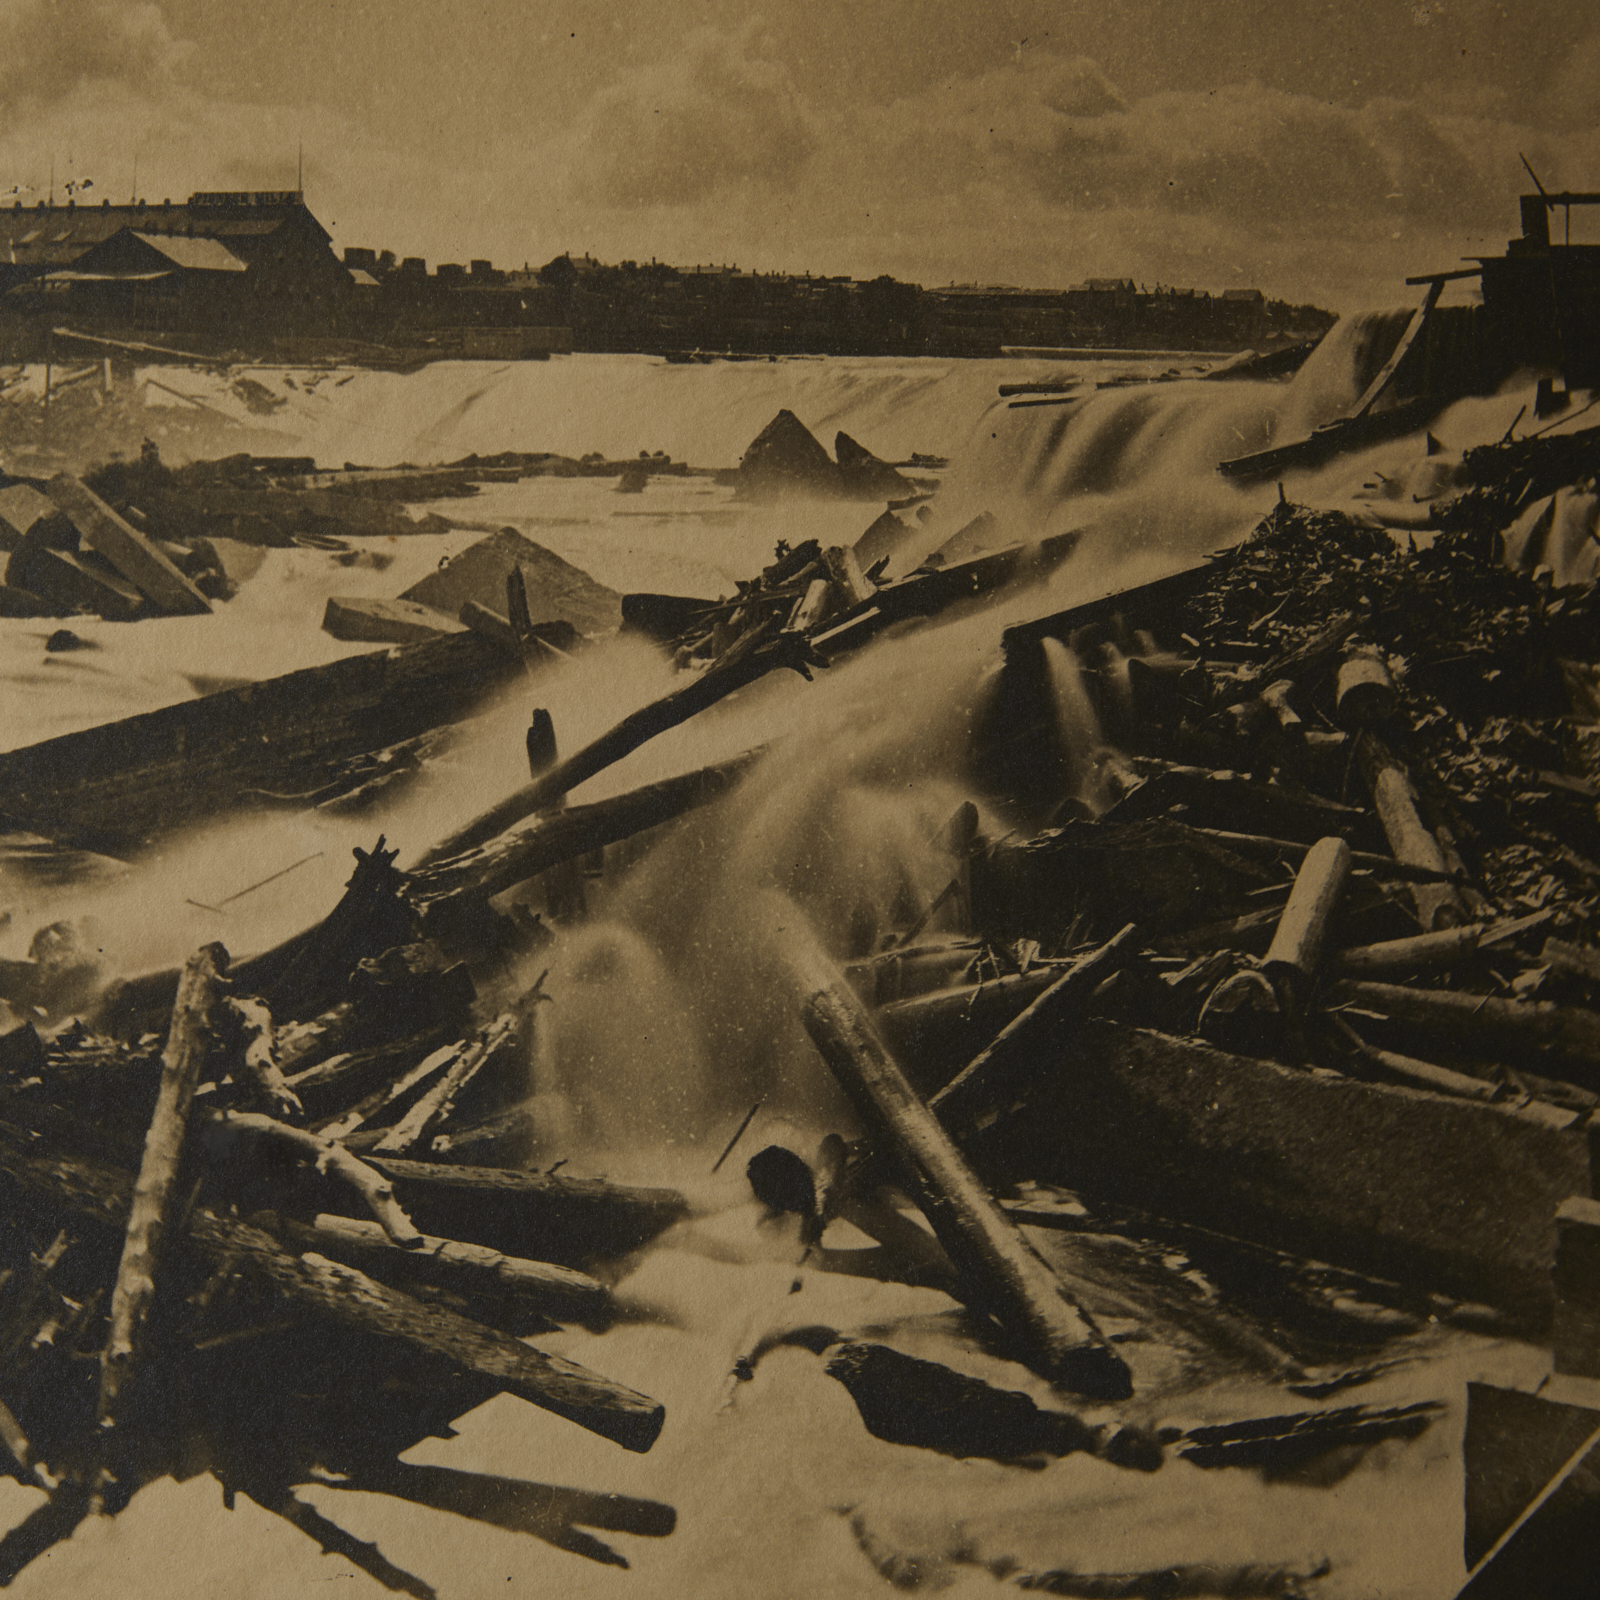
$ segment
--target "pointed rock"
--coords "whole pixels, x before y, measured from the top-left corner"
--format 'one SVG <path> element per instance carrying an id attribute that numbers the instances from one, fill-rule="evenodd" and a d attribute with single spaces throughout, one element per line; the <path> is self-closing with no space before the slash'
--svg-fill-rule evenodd
<path id="1" fill-rule="evenodd" d="M 792 494 L 837 495 L 841 490 L 840 469 L 817 440 L 791 410 L 783 409 L 765 426 L 744 453 L 738 472 L 740 492 L 749 497 L 766 498 Z"/>
<path id="2" fill-rule="evenodd" d="M 836 435 L 835 448 L 840 478 L 846 493 L 853 498 L 868 499 L 883 499 L 898 498 L 916 492 L 915 487 L 894 468 L 876 456 L 843 431 Z"/>

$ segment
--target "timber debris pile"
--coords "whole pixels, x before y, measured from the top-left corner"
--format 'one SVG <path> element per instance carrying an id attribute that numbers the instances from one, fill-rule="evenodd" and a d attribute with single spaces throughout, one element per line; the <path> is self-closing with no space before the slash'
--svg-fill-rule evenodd
<path id="1" fill-rule="evenodd" d="M 896 1345 L 893 1332 L 804 1325 L 747 1351 L 735 1380 L 780 1343 L 814 1351 L 876 1437 L 905 1447 L 1005 1461 L 1086 1453 L 1128 1471 L 1275 1469 L 1425 1433 L 1445 1400 L 1363 1404 L 1362 1386 L 1446 1325 L 1552 1344 L 1558 1371 L 1600 1374 L 1590 1145 L 1600 1104 L 1600 667 L 1595 592 L 1507 564 L 1504 536 L 1531 496 L 1593 474 L 1592 444 L 1567 444 L 1558 469 L 1511 442 L 1470 458 L 1470 484 L 1424 540 L 1282 501 L 1243 544 L 1197 569 L 1010 628 L 972 740 L 965 801 L 938 838 L 949 885 L 848 949 L 826 949 L 800 913 L 772 918 L 793 1017 L 858 1114 L 811 1149 L 727 1147 L 772 1215 L 792 1216 L 811 1267 L 852 1271 L 826 1234 L 841 1219 L 875 1240 L 875 1271 L 943 1290 L 964 1308 L 963 1336 L 1044 1380 L 1048 1402 Z M 0 1285 L 0 1426 L 15 1475 L 51 1498 L 0 1544 L 1 1581 L 94 1510 L 114 1511 L 151 1478 L 207 1470 L 396 1589 L 417 1585 L 295 1495 L 329 1483 L 454 1506 L 447 1485 L 399 1455 L 503 1390 L 635 1451 L 651 1448 L 664 1411 L 648 1394 L 538 1348 L 541 1330 L 603 1324 L 625 1263 L 692 1210 L 684 1194 L 530 1169 L 539 1134 L 526 1079 L 548 995 L 541 979 L 509 996 L 486 976 L 512 958 L 533 963 L 585 915 L 579 861 L 613 845 L 646 852 L 686 812 L 724 802 L 762 759 L 760 750 L 594 803 L 574 791 L 625 755 L 779 668 L 810 678 L 890 625 L 934 616 L 1065 558 L 1076 540 L 1012 546 L 983 518 L 897 580 L 885 571 L 915 528 L 890 510 L 852 547 L 798 543 L 722 603 L 637 594 L 615 601 L 622 622 L 656 637 L 686 671 L 682 685 L 569 754 L 545 710 L 528 727 L 529 784 L 398 869 L 387 840 L 359 852 L 342 900 L 304 934 L 242 961 L 208 944 L 180 968 L 106 984 L 65 927 L 41 930 L 30 959 L 0 969 L 16 1025 L 0 1037 L 0 1166 L 8 1193 Z M 466 713 L 465 671 L 494 660 L 499 682 L 561 658 L 517 550 L 503 541 L 478 558 L 505 605 L 441 638 L 403 645 L 305 742 L 240 769 L 242 700 L 169 719 L 174 752 L 211 716 L 217 770 L 194 779 L 200 808 L 362 761 Z M 0 813 L 49 838 L 132 855 L 181 816 L 135 806 L 110 774 L 72 786 L 88 735 L 0 758 Z M 1325 1565 L 1302 1563 L 1178 1574 L 1029 1573 L 1029 1585 L 1064 1593 L 1311 1593 Z M 1203 1400 L 1199 1372 L 1269 1385 L 1272 1408 Z M 1101 730 L 1098 743 L 1063 736 L 1063 682 Z M 257 686 L 250 716 L 274 716 L 272 686 Z"/>

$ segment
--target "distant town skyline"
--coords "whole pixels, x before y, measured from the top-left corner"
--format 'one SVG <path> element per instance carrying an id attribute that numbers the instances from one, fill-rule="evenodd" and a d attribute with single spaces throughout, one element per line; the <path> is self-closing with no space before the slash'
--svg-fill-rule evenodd
<path id="1" fill-rule="evenodd" d="M 45 199 L 53 166 L 57 199 L 182 198 L 193 190 L 291 188 L 303 148 L 306 196 L 336 241 L 452 261 L 538 264 L 566 251 L 609 259 L 736 263 L 747 269 L 1056 287 L 1111 275 L 1215 290 L 1255 285 L 1273 296 L 1340 307 L 1405 299 L 1404 276 L 1499 250 L 1516 230 L 1524 154 L 1550 188 L 1600 189 L 1600 16 L 1588 0 L 1276 0 L 1102 0 L 805 0 L 767 9 L 742 0 L 341 0 L 259 0 L 247 9 L 205 1 L 0 0 L 8 48 L 0 67 L 0 199 Z"/>

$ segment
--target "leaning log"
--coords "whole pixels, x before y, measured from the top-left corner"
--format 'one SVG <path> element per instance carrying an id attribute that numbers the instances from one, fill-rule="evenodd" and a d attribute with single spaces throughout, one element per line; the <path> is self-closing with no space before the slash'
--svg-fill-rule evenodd
<path id="1" fill-rule="evenodd" d="M 1418 814 L 1416 792 L 1404 765 L 1368 730 L 1357 741 L 1356 758 L 1373 798 L 1374 805 L 1396 859 L 1443 876 L 1447 874 L 1447 861 L 1436 837 Z M 1424 932 L 1472 920 L 1459 893 L 1452 888 L 1418 885 L 1411 892 Z"/>
<path id="2" fill-rule="evenodd" d="M 1127 1367 L 988 1193 L 935 1116 L 914 1091 L 843 978 L 816 947 L 799 942 L 788 954 L 792 970 L 803 990 L 802 1018 L 814 1044 L 895 1162 L 944 1247 L 973 1286 L 974 1295 L 1021 1344 L 1029 1359 L 1051 1378 L 1079 1392 L 1108 1400 L 1132 1393 Z"/>
<path id="3" fill-rule="evenodd" d="M 439 1078 L 379 1141 L 375 1148 L 378 1154 L 399 1156 L 411 1149 L 434 1127 L 447 1119 L 454 1105 L 488 1061 L 510 1041 L 515 1041 L 519 1018 L 512 1014 L 504 1014 L 491 1023 L 467 1047 Z"/>
<path id="4" fill-rule="evenodd" d="M 665 823 L 726 793 L 763 753 L 760 749 L 602 801 L 545 813 L 526 824 L 455 856 L 438 858 L 411 873 L 405 897 L 424 916 L 435 915 L 452 905 L 484 900 L 558 865 Z"/>
<path id="5" fill-rule="evenodd" d="M 1137 953 L 1141 935 L 1131 922 L 1109 941 L 1079 960 L 1000 1032 L 991 1044 L 928 1101 L 930 1110 L 956 1135 L 1019 1081 L 1027 1070 L 1039 1066 L 1041 1054 L 1060 1061 L 1070 1050 L 1071 1037 L 1095 989 Z"/>
<path id="6" fill-rule="evenodd" d="M 195 953 L 185 965 L 162 1059 L 160 1086 L 128 1212 L 125 1242 L 110 1305 L 110 1329 L 102 1360 L 96 1415 L 103 1428 L 115 1423 L 121 1392 L 131 1372 L 144 1325 L 152 1305 L 164 1233 L 171 1215 L 190 1111 L 210 1041 L 208 1017 L 229 958 L 221 944 L 210 944 Z"/>
<path id="7" fill-rule="evenodd" d="M 731 646 L 715 666 L 661 698 L 624 717 L 613 728 L 427 851 L 417 863 L 420 869 L 475 848 L 529 816 L 556 803 L 563 795 L 662 733 L 686 721 L 732 693 L 779 668 L 790 668 L 808 678 L 816 659 L 803 635 L 783 634 L 771 639 L 769 624 L 762 623 Z"/>

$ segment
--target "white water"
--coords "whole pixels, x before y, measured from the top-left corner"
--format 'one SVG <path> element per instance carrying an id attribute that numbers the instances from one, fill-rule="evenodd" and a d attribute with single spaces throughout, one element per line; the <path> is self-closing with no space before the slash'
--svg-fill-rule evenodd
<path id="1" fill-rule="evenodd" d="M 775 1328 L 815 1321 L 878 1329 L 1011 1388 L 1038 1388 L 1023 1370 L 970 1350 L 941 1295 L 801 1268 L 791 1226 L 763 1221 L 743 1185 L 742 1160 L 775 1138 L 808 1152 L 820 1131 L 852 1125 L 802 1032 L 772 949 L 784 931 L 764 891 L 780 889 L 831 948 L 907 920 L 951 875 L 934 835 L 962 798 L 972 723 L 993 675 L 1001 626 L 1185 564 L 1245 533 L 1277 496 L 1273 484 L 1235 488 L 1214 472 L 1217 459 L 1294 437 L 1348 405 L 1370 365 L 1361 324 L 1349 324 L 1288 385 L 1181 382 L 1104 390 L 1063 407 L 1009 408 L 996 383 L 1112 374 L 1076 364 L 801 361 L 676 368 L 638 358 L 591 358 L 500 368 L 478 364 L 307 382 L 253 374 L 285 396 L 271 439 L 214 376 L 163 374 L 253 430 L 251 447 L 380 464 L 515 449 L 622 455 L 660 448 L 700 465 L 730 465 L 776 409 L 790 407 L 825 441 L 841 426 L 880 455 L 949 454 L 953 465 L 918 548 L 932 549 L 977 511 L 994 509 L 1013 537 L 1087 528 L 1081 553 L 1045 585 L 876 645 L 806 685 L 786 674 L 654 742 L 574 796 L 589 800 L 780 737 L 783 741 L 730 801 L 687 819 L 624 879 L 591 886 L 591 918 L 535 965 L 551 967 L 534 1083 L 550 1109 L 542 1158 L 631 1178 L 692 1179 L 704 1214 L 629 1270 L 618 1292 L 637 1319 L 603 1336 L 563 1333 L 548 1346 L 666 1400 L 669 1426 L 655 1452 L 638 1459 L 505 1398 L 464 1419 L 462 1439 L 420 1446 L 413 1459 L 650 1498 L 677 1506 L 679 1530 L 666 1540 L 606 1535 L 639 1569 L 631 1575 L 512 1535 L 372 1497 L 307 1490 L 317 1507 L 454 1597 L 517 1591 L 532 1580 L 564 1594 L 881 1594 L 886 1586 L 857 1546 L 849 1516 L 882 1548 L 919 1553 L 934 1585 L 961 1596 L 993 1593 L 987 1562 L 1035 1551 L 1039 1565 L 1128 1566 L 1128 1526 L 1150 1530 L 1136 1561 L 1335 1558 L 1319 1596 L 1445 1597 L 1459 1585 L 1459 1413 L 1413 1446 L 1387 1447 L 1336 1493 L 1169 1465 L 1154 1481 L 1071 1458 L 1037 1474 L 903 1450 L 866 1437 L 848 1397 L 802 1352 L 778 1352 L 735 1394 L 731 1363 Z M 646 647 L 620 640 L 505 697 L 434 777 L 398 803 L 358 819 L 271 815 L 226 820 L 121 875 L 62 888 L 13 879 L 0 892 L 13 914 L 0 954 L 17 955 L 42 920 L 82 921 L 118 971 L 164 964 L 219 936 L 240 954 L 297 929 L 332 905 L 356 846 L 385 830 L 407 857 L 524 780 L 521 733 L 536 696 L 569 751 L 669 687 L 668 668 Z M 0 623 L 10 745 L 193 693 L 182 674 L 261 676 L 345 653 L 317 630 L 328 593 L 396 594 L 473 531 L 386 546 L 389 569 L 343 568 L 316 551 L 271 552 L 237 599 L 209 618 L 136 625 L 72 624 L 101 650 L 45 660 L 39 623 Z M 514 524 L 611 585 L 715 595 L 761 567 L 778 537 L 854 538 L 877 507 L 744 508 L 703 480 L 657 482 L 642 496 L 616 497 L 605 484 L 542 480 L 434 508 L 489 525 Z M 297 1594 L 336 1576 L 345 1595 L 381 1593 L 372 1582 L 254 1510 L 216 1517 L 214 1484 L 150 1488 L 128 1512 L 26 1571 L 19 1594 L 117 1592 L 183 1553 L 199 1593 Z M 1376 469 L 1400 476 L 1423 452 L 1416 437 L 1285 480 L 1290 497 L 1352 504 Z M 1522 401 L 1512 395 L 1454 407 L 1435 428 L 1454 447 L 1500 434 Z M 1065 729 L 1087 748 L 1095 733 L 1063 653 L 1056 663 Z M 764 1108 L 714 1187 L 704 1175 L 733 1125 L 758 1096 Z M 1152 1417 L 1203 1403 L 1151 1380 Z M 204 908 L 309 855 L 314 859 L 218 912 Z M 1380 1405 L 1415 1397 L 1408 1377 L 1359 1398 Z M 1427 1393 L 1456 1395 L 1467 1371 L 1429 1372 Z M 1283 1395 L 1262 1391 L 1214 1403 L 1285 1409 Z"/>

